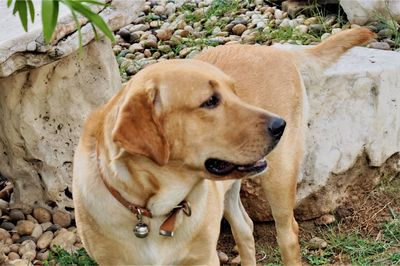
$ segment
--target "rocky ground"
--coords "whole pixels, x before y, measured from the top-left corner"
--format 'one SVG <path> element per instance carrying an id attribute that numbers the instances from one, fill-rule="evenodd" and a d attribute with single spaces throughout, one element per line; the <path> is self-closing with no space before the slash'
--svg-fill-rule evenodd
<path id="1" fill-rule="evenodd" d="M 49 253 L 52 248 L 56 254 L 59 250 L 63 250 L 71 252 L 80 250 L 83 247 L 76 230 L 73 212 L 67 212 L 55 209 L 47 208 L 35 208 L 29 213 L 25 213 L 18 209 L 9 209 L 9 199 L 13 189 L 12 184 L 4 180 L 0 181 L 0 249 L 0 265 L 27 265 L 27 261 L 31 262 L 35 265 L 41 265 L 49 259 Z"/>
<path id="2" fill-rule="evenodd" d="M 144 66 L 163 60 L 175 58 L 191 58 L 204 48 L 236 43 L 270 45 L 274 43 L 303 44 L 315 44 L 334 34 L 346 29 L 360 26 L 348 22 L 339 7 L 330 8 L 333 12 L 316 5 L 309 6 L 301 13 L 291 17 L 288 12 L 282 11 L 280 6 L 270 1 L 256 0 L 252 1 L 218 0 L 200 0 L 198 1 L 147 1 L 144 12 L 131 24 L 123 28 L 116 33 L 116 43 L 113 47 L 120 69 L 122 80 L 126 81 Z M 400 51 L 400 36 L 399 27 L 396 22 L 385 20 L 377 14 L 376 21 L 366 25 L 377 34 L 377 39 L 369 44 L 368 47 L 379 49 Z"/>

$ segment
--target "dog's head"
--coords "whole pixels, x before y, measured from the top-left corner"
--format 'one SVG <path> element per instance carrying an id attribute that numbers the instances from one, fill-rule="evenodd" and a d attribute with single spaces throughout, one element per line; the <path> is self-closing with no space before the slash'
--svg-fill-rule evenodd
<path id="1" fill-rule="evenodd" d="M 259 108 L 249 105 L 236 96 L 233 80 L 217 68 L 207 63 L 195 60 L 170 60 L 147 67 L 139 73 L 128 83 L 126 92 L 119 109 L 115 126 L 112 133 L 113 141 L 130 153 L 143 155 L 148 157 L 162 166 L 174 163 L 178 163 L 204 177 L 216 179 L 239 178 L 266 170 L 267 164 L 264 158 L 277 144 L 284 131 L 285 121 L 277 116 Z"/>

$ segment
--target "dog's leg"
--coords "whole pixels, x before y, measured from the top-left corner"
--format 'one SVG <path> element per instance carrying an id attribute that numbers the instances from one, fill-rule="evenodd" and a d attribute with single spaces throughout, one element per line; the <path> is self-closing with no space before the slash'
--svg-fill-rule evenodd
<path id="1" fill-rule="evenodd" d="M 238 247 L 239 254 L 241 259 L 241 265 L 256 265 L 255 252 L 255 246 L 253 234 L 253 223 L 244 208 L 241 202 L 240 197 L 240 188 L 241 184 L 240 181 L 235 181 L 231 188 L 227 192 L 225 195 L 225 201 L 224 216 L 230 224 L 233 235 L 236 243 Z"/>
<path id="2" fill-rule="evenodd" d="M 295 206 L 296 186 L 296 181 L 297 175 L 291 174 L 285 176 L 285 166 L 274 168 L 282 170 L 284 171 L 275 174 L 272 166 L 266 176 L 261 177 L 263 187 L 270 205 L 275 222 L 277 234 L 277 240 L 280 250 L 282 260 L 285 265 L 301 265 L 300 247 L 298 241 L 298 225 L 295 219 L 293 210 Z"/>

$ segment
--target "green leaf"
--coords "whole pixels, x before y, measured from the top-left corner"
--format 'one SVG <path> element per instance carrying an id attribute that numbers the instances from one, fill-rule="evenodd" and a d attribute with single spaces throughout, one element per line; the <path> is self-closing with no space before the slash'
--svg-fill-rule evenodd
<path id="1" fill-rule="evenodd" d="M 69 2 L 69 4 L 74 10 L 78 12 L 84 16 L 92 23 L 102 31 L 110 40 L 114 41 L 114 36 L 113 34 L 104 21 L 99 15 L 95 13 L 88 7 L 77 1 L 73 0 L 64 0 L 64 2 Z"/>
<path id="2" fill-rule="evenodd" d="M 79 41 L 79 54 L 81 57 L 83 52 L 82 47 L 82 42 L 83 44 L 82 37 L 81 26 L 77 16 L 73 9 L 71 9 L 71 13 L 74 20 L 76 24 L 78 33 Z"/>
<path id="3" fill-rule="evenodd" d="M 29 11 L 31 18 L 32 23 L 34 23 L 35 14 L 34 10 L 34 6 L 32 2 L 32 0 L 27 0 L 27 4 L 28 4 Z"/>
<path id="4" fill-rule="evenodd" d="M 7 8 L 9 8 L 11 6 L 12 2 L 12 0 L 8 0 L 7 3 Z"/>
<path id="5" fill-rule="evenodd" d="M 59 7 L 59 3 L 58 0 L 42 0 L 42 10 L 41 12 L 42 16 L 43 32 L 44 38 L 47 43 L 50 42 L 53 33 L 55 29 L 57 23 Z"/>
<path id="6" fill-rule="evenodd" d="M 28 23 L 27 14 L 27 4 L 25 0 L 16 0 L 15 4 L 15 8 L 18 10 L 19 17 L 23 26 L 24 30 L 27 31 L 28 29 L 27 21 Z"/>

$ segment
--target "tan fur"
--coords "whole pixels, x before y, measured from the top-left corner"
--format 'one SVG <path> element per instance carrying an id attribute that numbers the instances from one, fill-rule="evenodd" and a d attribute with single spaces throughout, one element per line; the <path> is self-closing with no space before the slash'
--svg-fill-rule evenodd
<path id="1" fill-rule="evenodd" d="M 89 254 L 101 265 L 219 265 L 216 249 L 220 223 L 223 213 L 230 223 L 242 260 L 242 265 L 255 265 L 255 248 L 252 234 L 253 226 L 239 199 L 240 183 L 233 180 L 247 176 L 237 171 L 224 177 L 214 176 L 205 170 L 204 163 L 207 158 L 218 158 L 238 164 L 250 164 L 262 158 L 273 146 L 273 141 L 266 132 L 266 125 L 279 114 L 287 121 L 287 128 L 278 146 L 267 157 L 270 167 L 262 174 L 263 185 L 272 209 L 278 233 L 278 240 L 284 263 L 289 265 L 300 264 L 300 256 L 297 236 L 298 227 L 292 213 L 295 202 L 296 181 L 302 157 L 306 116 L 305 91 L 300 72 L 302 58 L 308 54 L 308 60 L 318 67 L 320 58 L 330 55 L 328 60 L 333 60 L 347 49 L 368 39 L 366 30 L 352 30 L 340 34 L 308 51 L 288 52 L 269 47 L 237 45 L 219 47 L 202 52 L 197 58 L 212 64 L 196 60 L 172 60 L 152 65 L 141 71 L 112 99 L 88 118 L 74 158 L 73 193 L 78 231 Z M 150 235 L 144 239 L 135 238 L 132 230 L 137 222 L 137 218 L 118 202 L 107 190 L 101 178 L 99 167 L 107 180 L 126 200 L 147 208 L 153 213 L 154 218 L 144 218 L 150 227 Z M 191 203 L 193 212 L 191 217 L 179 215 L 174 238 L 166 238 L 158 235 L 158 228 L 171 210 L 184 199 Z M 199 106 L 217 92 L 223 101 L 216 109 L 204 109 Z M 331 49 L 333 53 L 325 53 L 320 49 Z M 307 68 L 314 66 L 309 62 Z"/>
<path id="2" fill-rule="evenodd" d="M 269 164 L 269 170 L 261 176 L 262 185 L 272 210 L 276 226 L 278 242 L 284 264 L 289 265 L 296 265 L 301 264 L 300 250 L 298 242 L 298 226 L 293 215 L 293 209 L 295 205 L 296 187 L 296 182 L 301 166 L 304 144 L 307 115 L 307 108 L 306 93 L 301 76 L 313 76 L 315 72 L 321 73 L 325 68 L 332 64 L 346 51 L 356 45 L 363 44 L 373 38 L 374 34 L 365 28 L 361 28 L 344 31 L 333 36 L 315 47 L 294 51 L 286 51 L 271 47 L 240 45 L 222 46 L 206 50 L 195 58 L 212 63 L 234 79 L 236 86 L 235 90 L 239 97 L 248 103 L 275 113 L 284 118 L 287 122 L 287 126 L 279 144 L 267 157 Z M 236 244 L 242 243 L 242 246 L 252 246 L 243 244 L 247 236 L 243 234 L 235 237 Z M 245 255 L 253 251 L 239 248 L 239 253 Z"/>

